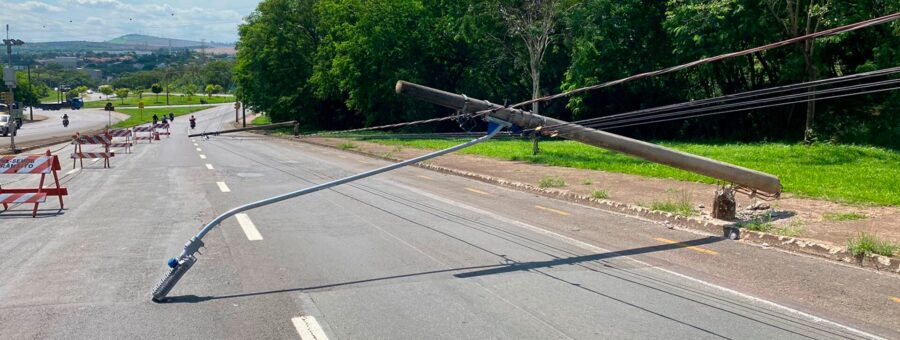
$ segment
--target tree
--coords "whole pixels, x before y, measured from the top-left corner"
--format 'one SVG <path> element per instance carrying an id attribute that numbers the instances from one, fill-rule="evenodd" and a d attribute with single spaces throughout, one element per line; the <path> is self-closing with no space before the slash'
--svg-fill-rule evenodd
<path id="1" fill-rule="evenodd" d="M 224 93 L 224 88 L 220 85 L 216 84 L 214 87 L 214 93 Z"/>
<path id="2" fill-rule="evenodd" d="M 122 104 L 124 104 L 124 100 L 128 97 L 130 90 L 127 88 L 119 88 L 115 90 L 115 94 L 120 98 Z"/>
<path id="3" fill-rule="evenodd" d="M 555 36 L 557 24 L 564 4 L 562 0 L 527 0 L 518 2 L 515 6 L 501 5 L 499 10 L 508 28 L 510 36 L 520 39 L 527 49 L 529 75 L 531 79 L 532 91 L 532 100 L 541 97 L 540 89 L 541 69 L 544 57 Z M 539 114 L 539 103 L 535 102 L 532 106 L 532 113 Z"/>
<path id="4" fill-rule="evenodd" d="M 207 84 L 203 92 L 207 94 L 209 98 L 211 98 L 213 94 L 217 93 L 217 89 L 216 86 L 218 85 L 208 84 Z"/>
<path id="5" fill-rule="evenodd" d="M 144 87 L 138 86 L 137 88 L 136 86 L 133 92 L 133 93 L 137 94 L 138 98 L 141 99 L 142 99 L 143 92 L 147 91 L 146 90 Z"/>
<path id="6" fill-rule="evenodd" d="M 786 34 L 790 37 L 797 37 L 814 33 L 818 31 L 820 26 L 823 22 L 831 4 L 832 0 L 767 0 L 772 14 L 781 24 Z M 814 60 L 814 55 L 816 47 L 816 40 L 809 39 L 796 43 L 797 48 L 802 54 L 805 66 L 806 76 L 806 81 L 814 81 L 818 79 L 819 71 Z M 807 105 L 806 122 L 804 132 L 804 141 L 809 142 L 813 132 L 813 122 L 815 117 L 816 105 L 814 100 L 815 96 L 811 93 Z M 816 88 L 809 88 L 810 93 Z"/>
<path id="7" fill-rule="evenodd" d="M 107 96 L 107 100 L 108 99 L 110 98 L 108 97 L 114 93 L 113 87 L 109 85 L 103 85 L 98 88 L 98 89 L 101 93 Z"/>
<path id="8" fill-rule="evenodd" d="M 155 102 L 158 103 L 159 101 L 159 94 L 163 92 L 163 88 L 159 83 L 155 83 L 151 85 L 151 92 L 152 92 L 156 95 L 156 99 Z"/>
<path id="9" fill-rule="evenodd" d="M 190 101 L 192 97 L 196 94 L 197 90 L 197 86 L 195 84 L 191 83 L 185 86 L 183 91 L 184 93 L 187 97 L 189 101 Z"/>

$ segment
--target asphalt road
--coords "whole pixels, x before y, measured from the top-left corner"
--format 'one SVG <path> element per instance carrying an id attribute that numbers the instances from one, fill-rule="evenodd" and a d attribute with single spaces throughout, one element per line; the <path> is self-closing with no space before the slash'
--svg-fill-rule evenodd
<path id="1" fill-rule="evenodd" d="M 64 211 L 49 202 L 38 219 L 30 219 L 30 206 L 18 206 L 0 215 L 0 339 L 43 338 L 92 339 L 102 338 L 405 339 L 709 338 L 758 339 L 900 338 L 899 278 L 890 275 L 667 228 L 646 221 L 411 167 L 248 212 L 240 220 L 232 218 L 207 235 L 200 260 L 171 293 L 170 303 L 150 303 L 149 293 L 165 271 L 164 265 L 205 222 L 234 206 L 380 166 L 387 163 L 332 149 L 250 135 L 189 140 L 186 119 L 177 119 L 170 139 L 136 146 L 133 154 L 117 154 L 110 169 L 102 169 L 99 162 L 63 177 L 70 192 Z M 217 130 L 234 112 L 226 106 L 198 113 L 199 130 Z M 0 180 L 4 187 L 21 187 L 37 180 L 5 175 Z"/>
<path id="2" fill-rule="evenodd" d="M 101 109 L 84 109 L 78 110 L 64 109 L 56 111 L 46 111 L 38 109 L 34 111 L 34 115 L 40 115 L 48 118 L 45 120 L 24 124 L 22 128 L 18 132 L 16 138 L 16 144 L 22 144 L 57 137 L 72 135 L 80 131 L 89 131 L 105 128 L 110 121 L 114 124 L 128 117 L 114 112 L 111 115 Z M 70 123 L 67 128 L 62 126 L 62 116 L 67 113 L 70 118 Z M 5 144 L 9 142 L 7 138 L 2 138 L 0 143 Z M 28 111 L 26 110 L 24 115 L 28 116 Z"/>

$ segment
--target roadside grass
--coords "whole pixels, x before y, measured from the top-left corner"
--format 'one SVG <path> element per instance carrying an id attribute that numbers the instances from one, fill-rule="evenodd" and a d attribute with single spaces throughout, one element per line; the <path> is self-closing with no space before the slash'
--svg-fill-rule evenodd
<path id="1" fill-rule="evenodd" d="M 252 125 L 265 125 L 272 124 L 271 118 L 267 115 L 260 115 L 252 120 L 250 123 Z"/>
<path id="2" fill-rule="evenodd" d="M 148 108 L 143 110 L 143 116 L 140 109 L 117 109 L 116 111 L 130 116 L 129 118 L 113 125 L 114 128 L 120 128 L 129 127 L 152 122 L 152 117 L 155 113 L 160 116 L 160 120 L 163 114 L 174 113 L 176 117 L 211 108 L 208 106 L 204 107 L 186 107 L 164 108 Z"/>
<path id="3" fill-rule="evenodd" d="M 346 150 L 356 148 L 356 147 L 357 146 L 352 143 L 341 143 L 343 144 L 339 144 L 338 147 L 343 150 Z"/>
<path id="4" fill-rule="evenodd" d="M 769 143 L 761 144 L 706 144 L 671 142 L 664 142 L 659 144 L 683 151 L 769 173 L 779 177 L 786 192 L 801 196 L 848 203 L 885 205 L 900 205 L 900 176 L 896 176 L 896 169 L 900 168 L 900 152 L 881 148 L 863 146 L 818 144 L 809 146 L 797 144 Z M 486 142 L 461 150 L 462 153 L 480 155 L 493 158 L 567 167 L 596 170 L 714 184 L 714 179 L 667 166 L 638 159 L 572 141 L 541 141 L 541 153 L 533 157 L 531 141 L 518 140 L 499 140 Z M 401 145 L 425 149 L 441 149 L 460 143 L 460 139 L 427 139 L 409 140 L 387 139 L 370 141 L 390 145 Z"/>
<path id="5" fill-rule="evenodd" d="M 743 222 L 738 224 L 739 227 L 749 230 L 768 233 L 775 229 L 771 221 L 771 216 L 763 216 L 749 221 Z"/>
<path id="6" fill-rule="evenodd" d="M 85 108 L 104 108 L 107 102 L 111 102 L 115 108 L 124 107 L 137 107 L 139 102 L 143 101 L 146 106 L 161 106 L 166 105 L 165 94 L 160 94 L 159 99 L 157 99 L 155 94 L 149 94 L 145 93 L 141 99 L 136 94 L 131 94 L 123 101 L 117 98 L 112 98 L 108 100 L 91 101 L 83 103 Z M 169 101 L 169 105 L 201 105 L 200 100 L 204 100 L 209 104 L 216 104 L 234 102 L 234 96 L 214 96 L 210 98 L 204 95 L 194 95 L 189 100 L 186 96 L 170 94 Z"/>
<path id="7" fill-rule="evenodd" d="M 806 230 L 805 225 L 800 221 L 794 221 L 783 227 L 778 227 L 774 228 L 771 232 L 775 234 L 790 237 L 797 237 L 802 235 Z"/>
<path id="8" fill-rule="evenodd" d="M 593 198 L 600 199 L 605 199 L 609 198 L 609 191 L 604 189 L 600 189 L 602 190 L 594 190 L 591 195 Z"/>
<path id="9" fill-rule="evenodd" d="M 594 182 L 590 179 L 586 179 L 581 182 L 582 185 L 592 185 L 593 183 Z"/>
<path id="10" fill-rule="evenodd" d="M 562 177 L 550 176 L 544 176 L 539 180 L 538 185 L 541 188 L 557 188 L 566 186 L 566 182 Z"/>
<path id="11" fill-rule="evenodd" d="M 855 256 L 860 257 L 872 254 L 876 254 L 890 257 L 895 253 L 900 252 L 900 244 L 894 243 L 890 241 L 881 239 L 875 235 L 861 232 L 856 236 L 848 241 L 848 250 Z"/>
<path id="12" fill-rule="evenodd" d="M 672 213 L 678 215 L 688 217 L 697 215 L 698 213 L 693 207 L 690 202 L 680 201 L 656 201 L 651 204 L 650 209 L 659 211 Z"/>
<path id="13" fill-rule="evenodd" d="M 859 213 L 825 213 L 823 217 L 828 221 L 852 221 L 865 219 L 867 216 L 863 214 Z"/>

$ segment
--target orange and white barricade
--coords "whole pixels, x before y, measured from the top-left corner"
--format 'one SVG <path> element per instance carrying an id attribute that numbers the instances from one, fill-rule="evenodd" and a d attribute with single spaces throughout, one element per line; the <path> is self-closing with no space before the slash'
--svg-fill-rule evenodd
<path id="1" fill-rule="evenodd" d="M 170 124 L 166 123 L 159 123 L 154 126 L 155 133 L 159 135 L 163 135 L 170 136 L 171 134 L 169 131 Z"/>
<path id="2" fill-rule="evenodd" d="M 114 152 L 110 152 L 110 138 L 106 135 L 81 136 L 80 134 L 76 134 L 73 139 L 75 146 L 75 152 L 70 156 L 73 160 L 73 168 L 75 168 L 78 162 L 83 169 L 83 159 L 87 158 L 92 159 L 104 159 L 104 168 L 110 168 L 110 163 L 109 159 L 115 155 Z M 83 145 L 101 145 L 102 150 L 90 152 L 84 152 Z"/>
<path id="3" fill-rule="evenodd" d="M 133 145 L 132 137 L 133 133 L 131 129 L 117 129 L 113 130 L 108 130 L 107 134 L 111 141 L 110 148 L 124 148 L 126 153 L 130 153 Z M 118 141 L 114 139 L 119 138 L 125 139 Z"/>
<path id="4" fill-rule="evenodd" d="M 152 143 L 153 137 L 153 126 L 138 126 L 132 128 L 133 135 L 133 139 L 135 142 L 141 140 L 146 140 L 150 143 Z M 142 136 L 143 133 L 146 133 L 146 136 Z"/>
<path id="5" fill-rule="evenodd" d="M 26 188 L 10 189 L 0 187 L 0 202 L 6 211 L 10 204 L 34 204 L 32 216 L 36 217 L 39 204 L 46 202 L 47 196 L 54 196 L 59 197 L 60 209 L 64 208 L 63 197 L 68 195 L 67 189 L 60 186 L 58 172 L 62 168 L 57 157 L 48 151 L 44 154 L 34 155 L 4 156 L 0 157 L 0 175 L 41 174 L 39 185 L 35 188 Z M 47 174 L 52 174 L 54 181 L 51 187 L 44 188 L 45 179 Z"/>

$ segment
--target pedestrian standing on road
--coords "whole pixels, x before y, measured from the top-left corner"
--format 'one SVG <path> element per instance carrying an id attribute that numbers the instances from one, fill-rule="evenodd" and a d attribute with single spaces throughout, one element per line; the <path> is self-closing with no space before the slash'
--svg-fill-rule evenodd
<path id="1" fill-rule="evenodd" d="M 155 113 L 152 117 L 153 125 L 156 125 L 158 123 L 159 119 L 157 115 Z"/>
<path id="2" fill-rule="evenodd" d="M 169 119 L 170 121 L 174 121 L 174 118 L 175 116 L 173 112 L 170 112 L 169 115 Z"/>
<path id="3" fill-rule="evenodd" d="M 162 119 L 162 124 L 168 124 L 168 120 L 166 116 L 164 115 Z"/>

